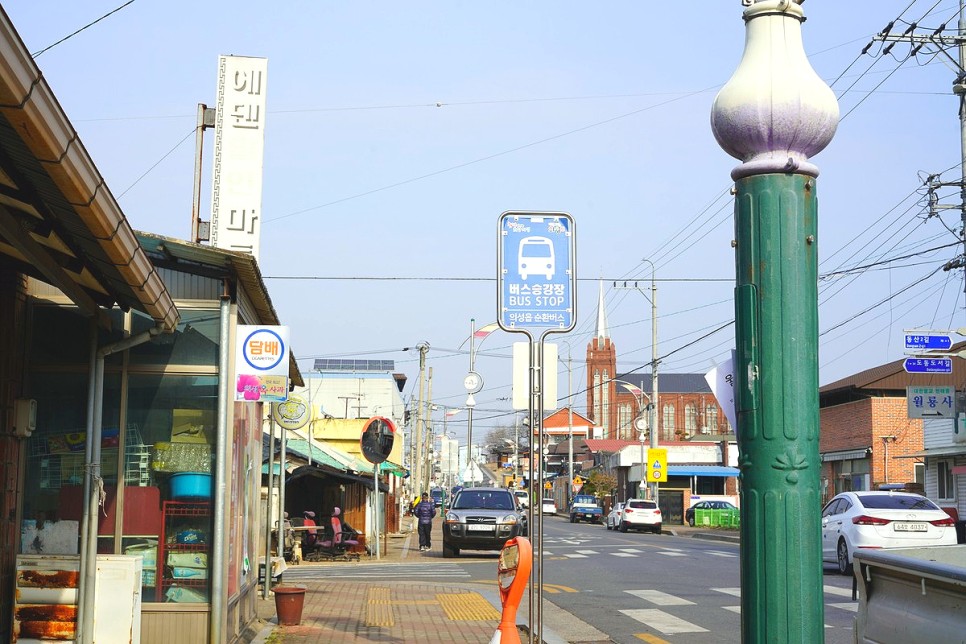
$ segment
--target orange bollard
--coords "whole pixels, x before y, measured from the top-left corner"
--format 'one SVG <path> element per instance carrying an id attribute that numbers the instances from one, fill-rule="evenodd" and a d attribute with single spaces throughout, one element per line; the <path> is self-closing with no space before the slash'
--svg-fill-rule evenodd
<path id="1" fill-rule="evenodd" d="M 498 561 L 498 582 L 503 609 L 500 624 L 490 644 L 521 644 L 516 622 L 517 611 L 529 579 L 532 566 L 532 546 L 528 539 L 523 537 L 516 537 L 505 544 Z"/>

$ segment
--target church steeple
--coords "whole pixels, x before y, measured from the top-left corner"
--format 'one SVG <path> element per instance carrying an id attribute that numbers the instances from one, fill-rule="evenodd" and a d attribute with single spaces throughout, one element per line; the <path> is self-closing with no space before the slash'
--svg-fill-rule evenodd
<path id="1" fill-rule="evenodd" d="M 587 406 L 588 416 L 599 426 L 602 439 L 618 438 L 614 433 L 617 423 L 616 393 L 614 379 L 616 375 L 616 349 L 608 334 L 604 297 L 603 284 L 601 279 L 599 291 L 596 332 L 587 347 Z"/>
<path id="2" fill-rule="evenodd" d="M 608 333 L 606 315 L 604 304 L 604 298 L 603 285 L 602 280 L 599 283 L 599 293 L 596 332 L 595 336 L 600 340 L 599 344 L 603 344 L 602 340 L 609 337 Z"/>

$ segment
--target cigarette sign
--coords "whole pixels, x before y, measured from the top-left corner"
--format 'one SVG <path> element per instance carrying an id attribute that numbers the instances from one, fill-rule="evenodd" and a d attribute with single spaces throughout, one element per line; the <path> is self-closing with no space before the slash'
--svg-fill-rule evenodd
<path id="1" fill-rule="evenodd" d="M 238 325 L 235 356 L 236 384 L 235 400 L 253 402 L 261 401 L 280 402 L 287 400 L 288 388 L 289 344 L 289 329 L 284 326 L 264 326 Z"/>

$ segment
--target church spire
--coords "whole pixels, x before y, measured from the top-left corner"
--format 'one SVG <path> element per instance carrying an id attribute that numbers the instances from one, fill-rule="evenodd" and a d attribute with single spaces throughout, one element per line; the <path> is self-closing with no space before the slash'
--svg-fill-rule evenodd
<path id="1" fill-rule="evenodd" d="M 597 318 L 596 329 L 596 337 L 602 341 L 604 339 L 609 337 L 608 333 L 606 315 L 604 304 L 604 298 L 603 285 L 602 280 L 599 283 L 599 294 Z"/>

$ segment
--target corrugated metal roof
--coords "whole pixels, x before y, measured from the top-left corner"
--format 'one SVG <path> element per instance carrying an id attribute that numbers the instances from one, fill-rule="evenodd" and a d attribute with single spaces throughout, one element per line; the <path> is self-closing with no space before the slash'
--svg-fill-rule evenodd
<path id="1" fill-rule="evenodd" d="M 248 253 L 221 249 L 141 231 L 135 231 L 139 242 L 156 265 L 183 272 L 218 277 L 217 271 L 223 271 L 226 277 L 232 275 L 238 280 L 251 302 L 258 316 L 257 324 L 270 325 L 279 325 L 280 321 L 272 303 L 255 257 Z M 295 386 L 305 386 L 293 352 L 290 352 L 289 376 Z"/>

